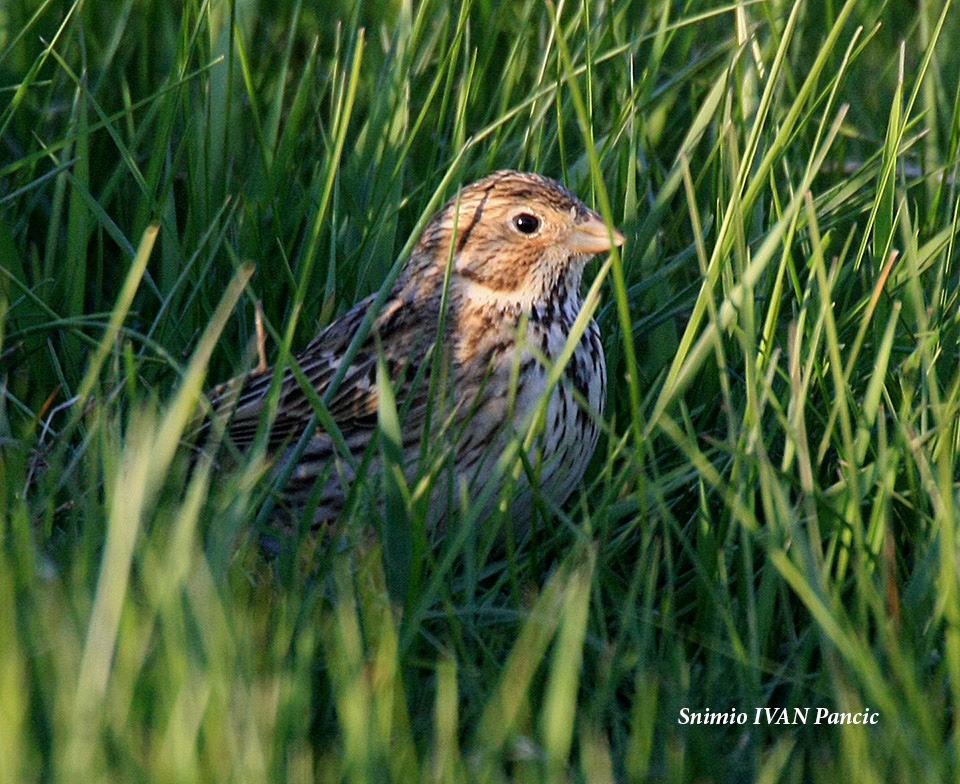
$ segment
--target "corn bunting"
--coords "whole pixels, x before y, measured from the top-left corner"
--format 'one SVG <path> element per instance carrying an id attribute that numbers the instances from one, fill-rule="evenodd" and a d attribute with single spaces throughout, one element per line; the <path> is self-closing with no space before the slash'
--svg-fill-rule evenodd
<path id="1" fill-rule="evenodd" d="M 442 523 L 447 496 L 457 499 L 462 485 L 474 497 L 495 472 L 496 459 L 512 439 L 523 436 L 547 388 L 549 367 L 562 351 L 583 303 L 579 289 L 586 260 L 623 243 L 625 237 L 558 183 L 541 175 L 503 170 L 465 187 L 429 221 L 328 406 L 352 458 L 339 453 L 332 437 L 317 428 L 283 492 L 298 507 L 313 493 L 316 523 L 337 516 L 378 422 L 378 361 L 388 373 L 401 415 L 401 448 L 406 478 L 444 470 L 420 465 L 422 454 L 438 454 L 437 444 L 446 444 L 440 465 L 453 466 L 455 494 L 438 489 L 432 496 L 431 520 Z M 597 324 L 591 320 L 548 399 L 542 433 L 528 453 L 538 473 L 540 493 L 560 505 L 580 480 L 600 434 L 594 417 L 603 411 L 606 380 L 604 355 Z M 327 327 L 295 359 L 310 383 L 322 397 L 375 297 L 371 295 Z M 237 447 L 249 446 L 257 430 L 273 373 L 265 373 L 222 385 L 210 394 L 214 411 L 229 417 L 228 434 Z M 269 450 L 287 456 L 315 413 L 313 405 L 289 369 L 283 378 L 276 416 L 269 431 Z M 520 475 L 511 509 L 515 521 L 523 526 L 532 511 L 530 478 Z M 437 358 L 447 383 L 430 389 L 429 370 Z M 428 418 L 430 450 L 421 444 Z M 433 351 L 439 334 L 439 355 Z"/>

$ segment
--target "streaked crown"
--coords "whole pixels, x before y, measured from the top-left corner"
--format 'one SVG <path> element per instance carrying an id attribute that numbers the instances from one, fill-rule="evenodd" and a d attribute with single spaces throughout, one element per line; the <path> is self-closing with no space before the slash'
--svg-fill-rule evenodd
<path id="1" fill-rule="evenodd" d="M 417 252 L 446 262 L 451 241 L 454 245 L 454 270 L 460 278 L 487 291 L 513 298 L 534 299 L 561 284 L 577 288 L 586 258 L 623 244 L 623 235 L 614 228 L 608 228 L 601 217 L 560 184 L 538 174 L 501 170 L 465 187 L 445 205 L 429 223 L 419 241 Z"/>

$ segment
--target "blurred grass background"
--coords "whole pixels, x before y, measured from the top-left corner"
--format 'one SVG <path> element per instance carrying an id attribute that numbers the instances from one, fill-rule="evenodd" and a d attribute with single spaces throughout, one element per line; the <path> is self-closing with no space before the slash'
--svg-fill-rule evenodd
<path id="1" fill-rule="evenodd" d="M 957 561 L 960 376 L 957 254 L 960 12 L 934 0 L 762 1 L 307 3 L 289 0 L 5 2 L 0 18 L 0 781 L 949 781 L 960 773 L 960 602 Z M 604 436 L 581 490 L 504 553 L 488 546 L 503 515 L 477 526 L 460 514 L 437 546 L 399 565 L 388 540 L 415 536 L 423 509 L 408 501 L 395 520 L 360 502 L 331 537 L 301 536 L 271 559 L 257 545 L 272 490 L 261 453 L 226 471 L 201 460 L 192 473 L 184 440 L 200 389 L 250 367 L 254 303 L 261 300 L 275 359 L 383 284 L 424 220 L 459 185 L 502 167 L 536 170 L 562 180 L 627 234 L 623 257 L 587 275 L 606 274 L 599 316 L 611 381 Z M 808 707 L 879 713 L 876 726 L 690 726 L 677 723 L 681 711 Z"/>

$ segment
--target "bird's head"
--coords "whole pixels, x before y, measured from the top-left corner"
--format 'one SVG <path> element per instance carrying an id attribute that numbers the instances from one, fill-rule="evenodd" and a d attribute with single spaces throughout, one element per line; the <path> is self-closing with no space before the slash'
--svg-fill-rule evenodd
<path id="1" fill-rule="evenodd" d="M 536 174 L 502 170 L 465 187 L 445 205 L 429 223 L 420 240 L 420 250 L 445 265 L 452 245 L 454 272 L 458 280 L 458 287 L 471 297 L 503 299 L 520 303 L 531 303 L 560 286 L 576 291 L 586 260 L 592 255 L 605 252 L 625 242 L 623 235 L 605 224 L 600 216 L 557 182 Z"/>

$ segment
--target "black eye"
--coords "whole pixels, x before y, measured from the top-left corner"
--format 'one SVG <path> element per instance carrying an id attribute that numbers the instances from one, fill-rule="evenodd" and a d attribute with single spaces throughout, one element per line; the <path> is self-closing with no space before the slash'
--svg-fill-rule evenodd
<path id="1" fill-rule="evenodd" d="M 524 234 L 531 235 L 537 232 L 540 227 L 540 219 L 534 215 L 527 213 L 520 213 L 514 217 L 513 221 L 516 229 Z"/>

